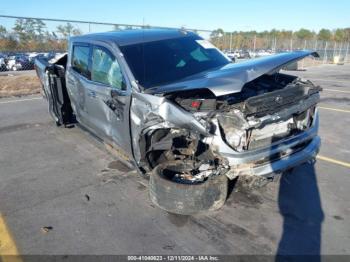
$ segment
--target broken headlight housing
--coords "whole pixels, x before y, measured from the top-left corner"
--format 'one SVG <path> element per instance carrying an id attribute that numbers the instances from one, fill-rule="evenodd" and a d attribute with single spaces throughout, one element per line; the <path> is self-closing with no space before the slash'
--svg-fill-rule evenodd
<path id="1" fill-rule="evenodd" d="M 246 138 L 246 134 L 245 130 L 239 130 L 234 128 L 230 128 L 227 130 L 225 130 L 224 135 L 224 137 L 226 141 L 232 148 L 236 149 L 241 148 L 244 146 L 245 146 Z"/>

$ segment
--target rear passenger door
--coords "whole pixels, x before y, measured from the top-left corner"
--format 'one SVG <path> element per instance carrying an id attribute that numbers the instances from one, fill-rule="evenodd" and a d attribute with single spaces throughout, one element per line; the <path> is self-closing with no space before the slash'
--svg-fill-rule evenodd
<path id="1" fill-rule="evenodd" d="M 90 76 L 89 62 L 90 60 L 90 45 L 86 43 L 73 43 L 70 53 L 71 55 L 68 68 L 66 72 L 66 84 L 69 91 L 72 106 L 77 118 L 80 123 L 85 124 L 87 116 L 87 112 L 85 106 L 85 85 L 89 82 Z"/>

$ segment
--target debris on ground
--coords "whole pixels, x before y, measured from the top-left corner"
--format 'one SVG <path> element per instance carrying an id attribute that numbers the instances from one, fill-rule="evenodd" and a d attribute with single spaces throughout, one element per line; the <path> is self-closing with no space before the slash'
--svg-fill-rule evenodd
<path id="1" fill-rule="evenodd" d="M 45 226 L 41 228 L 41 231 L 46 234 L 47 233 L 52 230 L 53 230 L 53 227 L 51 226 Z"/>
<path id="2" fill-rule="evenodd" d="M 117 170 L 121 172 L 128 172 L 132 170 L 132 168 L 131 168 L 121 161 L 117 160 L 118 161 L 113 161 L 108 164 L 108 168 L 110 169 Z"/>

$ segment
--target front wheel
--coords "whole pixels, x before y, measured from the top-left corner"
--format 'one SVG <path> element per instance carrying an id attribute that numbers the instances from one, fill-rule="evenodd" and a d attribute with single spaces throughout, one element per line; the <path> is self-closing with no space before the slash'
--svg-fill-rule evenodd
<path id="1" fill-rule="evenodd" d="M 228 178 L 224 175 L 209 177 L 205 182 L 189 184 L 187 183 L 181 183 L 173 181 L 169 178 L 168 174 L 173 172 L 178 169 L 178 164 L 163 164 L 156 167 L 151 174 L 149 184 L 149 192 L 151 201 L 160 208 L 168 212 L 184 215 L 191 215 L 207 211 L 213 211 L 222 207 L 226 201 L 228 190 Z"/>

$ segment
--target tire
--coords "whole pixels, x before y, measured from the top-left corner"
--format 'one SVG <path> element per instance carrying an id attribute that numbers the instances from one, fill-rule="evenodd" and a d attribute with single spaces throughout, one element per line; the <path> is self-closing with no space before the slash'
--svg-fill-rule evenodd
<path id="1" fill-rule="evenodd" d="M 160 208 L 170 213 L 185 215 L 191 215 L 207 211 L 213 211 L 222 207 L 226 201 L 228 190 L 228 178 L 224 175 L 212 177 L 201 183 L 195 184 L 185 184 L 172 181 L 163 175 L 163 171 L 175 168 L 176 164 L 163 164 L 156 167 L 151 174 L 149 182 L 149 193 L 151 201 Z"/>
<path id="2" fill-rule="evenodd" d="M 15 66 L 13 66 L 12 69 L 12 71 L 17 71 L 17 67 Z"/>

